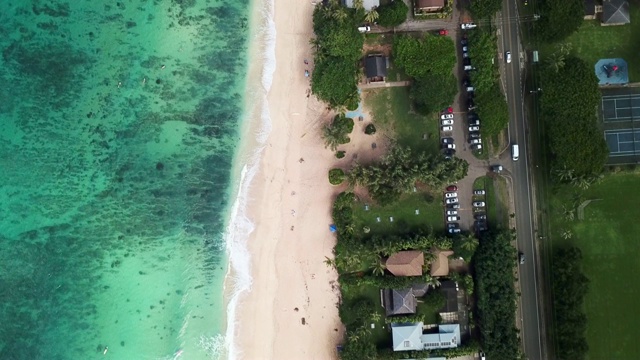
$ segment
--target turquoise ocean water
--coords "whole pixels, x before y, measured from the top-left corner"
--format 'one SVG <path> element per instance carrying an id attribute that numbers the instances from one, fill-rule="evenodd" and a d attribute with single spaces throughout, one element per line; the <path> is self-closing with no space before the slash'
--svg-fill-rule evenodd
<path id="1" fill-rule="evenodd" d="M 76 0 L 70 1 L 18 0 L 0 2 L 0 231 L 0 359 L 213 359 L 223 343 L 225 312 L 222 290 L 227 264 L 223 234 L 233 191 L 232 170 L 241 124 L 247 55 L 249 0 Z"/>

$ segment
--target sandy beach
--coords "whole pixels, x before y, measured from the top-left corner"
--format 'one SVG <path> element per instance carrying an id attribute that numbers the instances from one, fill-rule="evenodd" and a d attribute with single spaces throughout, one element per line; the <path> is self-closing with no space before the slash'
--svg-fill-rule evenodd
<path id="1" fill-rule="evenodd" d="M 260 167 L 251 184 L 247 214 L 256 227 L 248 240 L 248 249 L 251 256 L 251 273 L 253 280 L 250 291 L 242 294 L 238 303 L 234 341 L 237 358 L 244 359 L 336 359 L 335 346 L 343 335 L 336 305 L 338 301 L 337 273 L 324 263 L 325 257 L 331 257 L 336 237 L 328 230 L 331 223 L 331 203 L 340 190 L 328 184 L 327 173 L 336 160 L 331 151 L 325 148 L 320 135 L 322 126 L 331 119 L 331 113 L 310 94 L 310 81 L 304 74 L 305 69 L 312 71 L 312 52 L 308 42 L 313 35 L 312 24 L 313 4 L 309 1 L 275 0 L 274 16 L 276 31 L 276 68 L 268 98 L 272 128 L 260 158 Z"/>

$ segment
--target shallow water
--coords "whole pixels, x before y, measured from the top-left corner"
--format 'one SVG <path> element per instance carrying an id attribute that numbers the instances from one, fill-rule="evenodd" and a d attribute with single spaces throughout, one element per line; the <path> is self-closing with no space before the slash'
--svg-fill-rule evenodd
<path id="1" fill-rule="evenodd" d="M 0 359 L 174 359 L 179 349 L 188 360 L 214 358 L 221 345 L 225 311 L 222 296 L 222 282 L 227 268 L 222 237 L 230 193 L 232 163 L 239 137 L 248 32 L 248 0 L 208 1 L 26 1 L 0 2 L 0 82 L 0 243 Z"/>

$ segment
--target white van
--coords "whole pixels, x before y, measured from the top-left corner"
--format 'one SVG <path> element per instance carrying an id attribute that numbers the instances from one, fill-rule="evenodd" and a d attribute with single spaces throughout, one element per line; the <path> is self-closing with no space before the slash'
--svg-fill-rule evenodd
<path id="1" fill-rule="evenodd" d="M 513 144 L 512 147 L 512 159 L 513 161 L 517 161 L 519 158 L 519 147 L 517 144 Z"/>

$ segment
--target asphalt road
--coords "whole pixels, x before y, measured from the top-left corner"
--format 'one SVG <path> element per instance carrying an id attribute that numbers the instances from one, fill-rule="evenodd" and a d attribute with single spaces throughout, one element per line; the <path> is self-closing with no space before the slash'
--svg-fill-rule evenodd
<path id="1" fill-rule="evenodd" d="M 503 0 L 502 18 L 510 20 L 501 21 L 500 27 L 501 31 L 502 53 L 500 57 L 503 64 L 505 86 L 510 117 L 509 128 L 509 133 L 511 144 L 518 144 L 520 149 L 519 160 L 510 164 L 513 188 L 517 234 L 517 250 L 525 254 L 525 263 L 519 266 L 519 283 L 521 293 L 519 307 L 521 319 L 521 334 L 523 338 L 523 346 L 526 359 L 539 360 L 546 358 L 542 336 L 543 314 L 540 306 L 538 281 L 540 274 L 538 258 L 534 228 L 534 199 L 532 191 L 532 174 L 530 170 L 532 165 L 529 158 L 527 137 L 528 133 L 524 110 L 522 69 L 524 68 L 524 55 L 520 51 L 519 21 L 512 21 L 519 18 L 517 6 L 522 6 L 521 0 Z M 506 50 L 511 52 L 512 62 L 508 65 L 504 59 Z"/>

